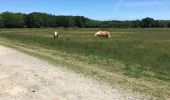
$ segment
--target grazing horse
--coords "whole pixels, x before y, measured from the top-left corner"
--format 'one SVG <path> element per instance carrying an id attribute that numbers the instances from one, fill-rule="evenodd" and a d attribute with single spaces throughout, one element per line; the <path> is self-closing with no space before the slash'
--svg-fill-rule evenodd
<path id="1" fill-rule="evenodd" d="M 57 36 L 58 39 L 59 33 L 55 31 L 53 34 L 54 38 L 55 40 Z"/>
<path id="2" fill-rule="evenodd" d="M 94 35 L 99 37 L 101 38 L 102 37 L 108 38 L 111 38 L 110 33 L 107 31 L 99 31 Z"/>

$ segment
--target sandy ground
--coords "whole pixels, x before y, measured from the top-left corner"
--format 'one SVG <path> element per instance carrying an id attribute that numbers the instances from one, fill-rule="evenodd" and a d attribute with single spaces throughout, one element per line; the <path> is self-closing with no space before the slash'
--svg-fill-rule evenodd
<path id="1" fill-rule="evenodd" d="M 60 67 L 54 66 L 46 62 L 14 50 L 0 45 L 0 100 L 128 100 L 134 100 L 141 99 L 143 100 L 145 97 L 137 95 L 138 94 L 128 93 L 124 93 L 123 91 L 116 89 L 114 89 L 110 87 L 88 78 L 78 74 L 73 73 L 73 72 Z"/>

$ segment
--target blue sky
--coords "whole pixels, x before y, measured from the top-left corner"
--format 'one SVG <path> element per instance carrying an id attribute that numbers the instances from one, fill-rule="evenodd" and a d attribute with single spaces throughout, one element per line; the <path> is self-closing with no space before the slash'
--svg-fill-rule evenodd
<path id="1" fill-rule="evenodd" d="M 126 20 L 141 19 L 145 17 L 151 17 L 155 19 L 170 19 L 170 0 L 1 0 L 0 3 L 0 12 L 8 11 L 15 12 L 29 13 L 32 12 L 44 12 L 57 15 L 81 15 L 89 18 L 103 20 Z"/>

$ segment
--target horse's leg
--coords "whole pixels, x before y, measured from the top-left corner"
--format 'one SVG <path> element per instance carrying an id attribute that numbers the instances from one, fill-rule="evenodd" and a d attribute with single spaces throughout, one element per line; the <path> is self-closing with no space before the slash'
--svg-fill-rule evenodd
<path id="1" fill-rule="evenodd" d="M 106 35 L 106 40 L 108 37 L 108 35 Z"/>
<path id="2" fill-rule="evenodd" d="M 107 37 L 108 36 L 104 36 L 105 40 Z"/>
<path id="3" fill-rule="evenodd" d="M 99 38 L 102 38 L 100 37 L 102 36 L 98 35 Z"/>

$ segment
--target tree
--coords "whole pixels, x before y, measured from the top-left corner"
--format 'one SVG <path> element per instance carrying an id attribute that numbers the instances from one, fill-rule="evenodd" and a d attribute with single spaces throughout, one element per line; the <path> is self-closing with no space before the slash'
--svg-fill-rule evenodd
<path id="1" fill-rule="evenodd" d="M 16 28 L 14 27 L 19 28 L 24 27 L 25 23 L 23 14 L 19 13 L 15 13 L 6 12 L 2 13 L 2 14 L 4 25 L 5 27 L 10 28 Z"/>
<path id="2" fill-rule="evenodd" d="M 73 16 L 69 16 L 71 17 L 68 17 L 68 26 L 70 27 L 74 27 L 75 23 L 75 18 Z"/>
<path id="3" fill-rule="evenodd" d="M 44 23 L 43 14 L 41 13 L 33 12 L 35 13 L 30 13 L 26 18 L 26 23 L 29 28 L 38 28 L 43 27 L 45 22 Z"/>
<path id="4" fill-rule="evenodd" d="M 101 27 L 100 22 L 101 21 L 93 20 L 88 19 L 85 24 L 85 27 L 90 28 L 92 28 Z"/>
<path id="5" fill-rule="evenodd" d="M 144 28 L 161 27 L 170 27 L 170 21 L 168 20 L 155 20 L 152 18 L 147 17 L 141 20 L 135 20 L 131 21 L 127 20 L 123 21 L 114 20 L 104 21 L 88 19 L 88 18 L 81 16 L 57 16 L 49 14 L 37 12 L 30 13 L 30 14 L 15 13 L 7 12 L 3 12 L 5 13 L 0 13 L 0 27 L 14 28 L 21 27 L 35 28 L 46 27 L 66 27 L 64 28 L 72 27 L 76 27 L 85 28 L 83 27 L 92 28 L 136 28 L 140 27 Z"/>
<path id="6" fill-rule="evenodd" d="M 85 27 L 86 19 L 85 17 L 81 16 L 76 16 L 75 21 L 75 26 L 78 27 L 82 28 Z"/>
<path id="7" fill-rule="evenodd" d="M 143 25 L 143 27 L 148 28 L 155 26 L 154 25 L 154 19 L 152 18 L 147 17 L 147 18 L 142 19 Z"/>
<path id="8" fill-rule="evenodd" d="M 57 21 L 55 17 L 56 16 L 49 16 L 46 20 L 46 27 L 57 27 L 58 26 Z"/>
<path id="9" fill-rule="evenodd" d="M 0 28 L 4 27 L 4 24 L 3 19 L 1 13 L 0 15 Z"/>
<path id="10" fill-rule="evenodd" d="M 132 22 L 133 26 L 133 28 L 137 28 L 141 27 L 141 21 L 137 19 L 138 20 L 136 20 Z"/>
<path id="11" fill-rule="evenodd" d="M 167 27 L 170 28 L 170 22 L 169 20 Z"/>

